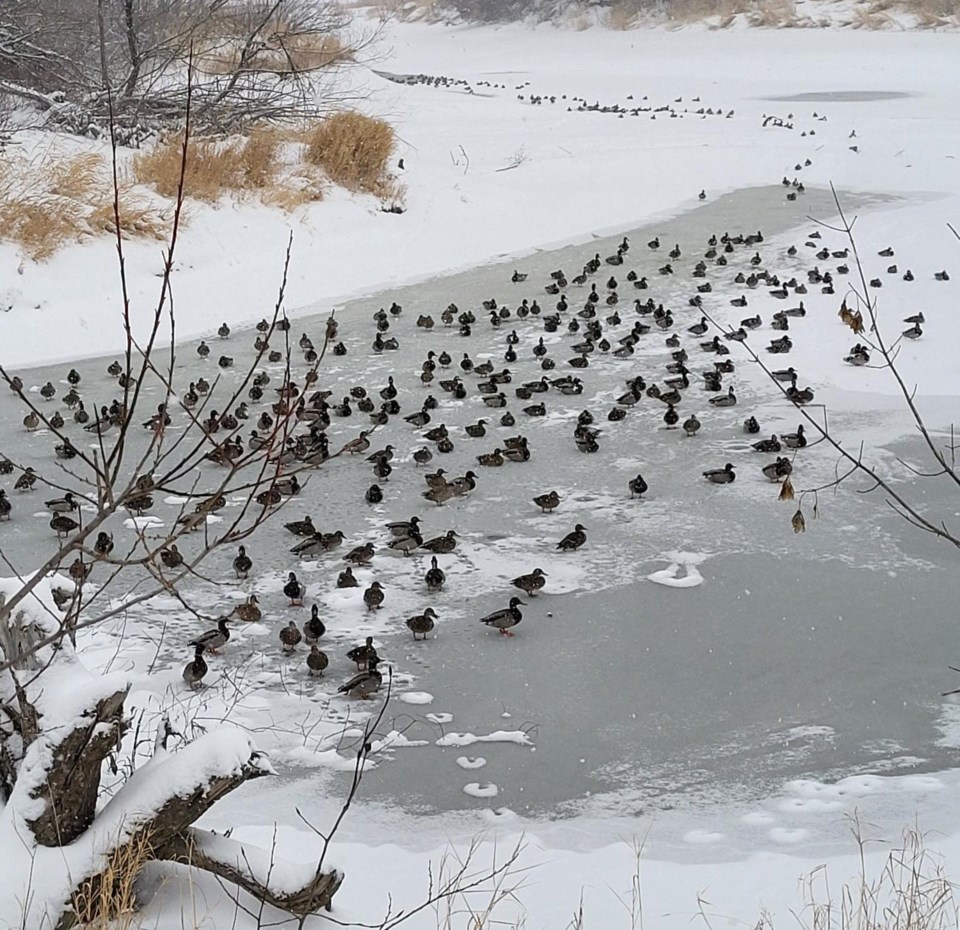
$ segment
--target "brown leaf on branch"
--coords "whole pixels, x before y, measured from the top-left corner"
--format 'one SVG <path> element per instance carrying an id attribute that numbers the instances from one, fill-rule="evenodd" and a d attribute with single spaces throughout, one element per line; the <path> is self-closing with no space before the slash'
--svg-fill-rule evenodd
<path id="1" fill-rule="evenodd" d="M 795 497 L 794 489 L 790 478 L 789 476 L 782 482 L 778 500 L 783 501 L 792 501 Z"/>
<path id="2" fill-rule="evenodd" d="M 798 508 L 791 521 L 792 526 L 795 533 L 800 533 L 805 532 L 805 519 L 803 515 L 802 510 Z"/>
<path id="3" fill-rule="evenodd" d="M 838 315 L 841 319 L 855 334 L 859 334 L 864 331 L 864 327 L 862 315 L 860 311 L 852 311 L 848 308 L 844 299 L 842 302 Z"/>

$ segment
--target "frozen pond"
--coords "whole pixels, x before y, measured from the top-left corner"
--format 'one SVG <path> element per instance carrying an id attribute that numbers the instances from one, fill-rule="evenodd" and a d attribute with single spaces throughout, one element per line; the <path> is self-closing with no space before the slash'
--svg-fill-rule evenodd
<path id="1" fill-rule="evenodd" d="M 907 92 L 884 90 L 838 90 L 832 91 L 806 92 L 790 95 L 771 96 L 763 98 L 771 101 L 788 102 L 861 103 L 882 101 L 912 97 L 916 95 Z"/>
<path id="2" fill-rule="evenodd" d="M 303 699 L 344 720 L 349 710 L 328 692 L 352 670 L 342 653 L 369 633 L 394 669 L 396 698 L 383 725 L 425 745 L 388 751 L 364 784 L 365 796 L 419 811 L 506 806 L 525 813 L 634 812 L 730 796 L 752 797 L 799 775 L 945 768 L 955 755 L 938 744 L 939 691 L 960 590 L 952 553 L 917 539 L 879 500 L 845 493 L 824 502 L 820 519 L 799 537 L 790 530 L 791 509 L 759 471 L 770 458 L 751 451 L 740 423 L 754 413 L 766 434 L 796 429 L 799 415 L 753 373 L 735 346 L 737 407 L 712 409 L 698 383 L 692 383 L 680 413 L 699 413 L 705 426 L 695 439 L 662 427 L 663 405 L 647 397 L 618 424 L 605 418 L 629 376 L 660 380 L 670 353 L 659 330 L 645 337 L 630 360 L 603 356 L 576 373 L 565 363 L 577 338 L 562 331 L 544 337 L 557 368 L 547 376 L 577 373 L 586 386 L 579 398 L 545 393 L 546 417 L 526 417 L 513 388 L 543 374 L 531 350 L 543 328 L 539 319 L 510 320 L 494 331 L 479 303 L 492 297 L 512 308 L 525 296 L 553 311 L 542 286 L 556 267 L 575 275 L 594 252 L 609 256 L 625 232 L 633 244 L 622 268 L 601 267 L 598 288 L 613 273 L 622 281 L 621 334 L 632 325 L 634 295 L 673 306 L 696 373 L 712 363 L 685 329 L 698 320 L 689 272 L 710 234 L 764 232 L 760 250 L 770 270 L 804 277 L 808 253 L 786 259 L 781 243 L 802 245 L 812 216 L 831 217 L 830 194 L 813 190 L 791 203 L 780 186 L 739 191 L 662 222 L 361 299 L 337 311 L 348 355 L 327 358 L 320 379 L 338 401 L 356 383 L 374 394 L 394 375 L 404 416 L 415 412 L 428 392 L 441 400 L 430 425 L 447 424 L 456 449 L 431 461 L 456 476 L 472 466 L 481 474 L 476 492 L 441 508 L 422 500 L 423 471 L 409 458 L 427 442 L 398 416 L 372 437 L 375 449 L 392 442 L 398 452 L 381 506 L 363 504 L 363 493 L 374 478 L 366 462 L 338 460 L 318 469 L 301 495 L 247 544 L 256 566 L 252 582 L 231 582 L 230 552 L 220 553 L 206 571 L 225 586 L 203 586 L 195 596 L 213 612 L 252 589 L 262 597 L 264 624 L 240 629 L 221 661 L 227 667 L 263 653 L 262 665 L 281 669 L 285 681 L 304 681 L 303 656 L 281 660 L 275 634 L 293 615 L 280 592 L 284 572 L 297 569 L 328 626 L 329 680 L 304 690 Z M 501 411 L 485 408 L 470 376 L 463 401 L 419 384 L 420 363 L 428 350 L 503 363 L 507 335 L 515 328 L 521 337 L 513 382 L 505 387 L 516 427 L 497 426 Z M 448 580 L 443 593 L 429 596 L 422 580 L 429 554 L 407 558 L 386 549 L 384 522 L 421 516 L 427 539 L 453 527 L 461 536 L 457 551 L 440 559 Z M 160 662 L 178 673 L 197 623 L 165 604 L 128 624 L 125 650 L 158 643 Z M 40 494 L 12 495 L 16 518 L 3 528 L 3 554 L 24 571 L 52 541 Z M 544 594 L 530 601 L 514 640 L 499 637 L 476 620 L 510 599 L 510 579 L 539 566 L 550 575 Z M 387 592 L 384 610 L 375 616 L 334 586 L 342 552 L 369 539 L 379 548 L 371 569 L 357 570 L 362 586 L 376 577 Z M 282 524 L 310 513 L 321 530 L 344 530 L 346 547 L 319 563 L 297 564 Z M 754 249 L 739 248 L 725 270 L 711 270 L 711 309 L 726 321 L 782 307 L 760 288 L 746 311 L 729 307 L 732 275 L 746 268 Z M 53 438 L 15 427 L 3 452 L 18 464 L 49 468 Z M 477 468 L 475 457 L 519 432 L 529 437 L 532 461 L 496 469 Z M 390 328 L 401 350 L 372 355 L 372 312 L 396 299 L 404 310 Z M 104 358 L 79 365 L 89 408 L 113 396 Z M 835 462 L 823 449 L 807 449 L 796 460 L 804 486 L 830 480 Z M 571 440 L 575 417 L 590 408 L 602 430 L 599 453 L 582 455 Z M 402 620 L 431 604 L 440 616 L 436 637 L 414 644 Z M 237 356 L 237 367 L 223 373 L 225 391 L 240 375 L 253 335 L 238 333 L 211 347 Z M 439 325 L 440 314 L 451 301 L 479 316 L 471 338 Z M 179 384 L 216 372 L 187 345 L 177 358 Z M 357 412 L 331 423 L 331 449 L 337 449 L 368 423 Z M 286 777 L 341 778 L 280 754 L 276 765 Z M 577 553 L 557 553 L 554 544 L 579 521 L 587 527 L 588 544 Z M 329 307 L 294 320 L 291 336 L 307 331 L 318 345 Z M 838 429 L 875 428 L 883 413 L 835 413 Z M 738 464 L 738 482 L 719 488 L 699 475 L 728 461 Z M 69 366 L 21 373 L 28 386 L 62 380 Z M 530 500 L 554 487 L 563 501 L 554 514 L 541 514 Z M 647 500 L 630 501 L 626 482 L 641 470 L 651 487 Z M 17 424 L 24 414 L 8 391 L 1 394 L 0 417 Z M 685 254 L 674 277 L 657 275 L 675 242 Z M 835 317 L 836 298 L 810 293 L 807 306 Z M 462 427 L 482 416 L 490 421 L 485 439 L 467 439 Z M 649 291 L 627 289 L 628 268 L 651 279 Z M 176 517 L 176 504 L 160 501 L 152 512 L 161 522 Z M 415 327 L 417 316 L 430 312 L 439 324 L 431 332 Z M 846 198 L 853 210 L 881 200 L 863 195 Z M 580 308 L 587 289 L 569 288 L 572 311 Z M 530 276 L 526 284 L 510 284 L 515 266 Z M 656 234 L 664 243 L 657 253 L 644 246 Z M 265 701 L 277 682 L 262 676 Z"/>

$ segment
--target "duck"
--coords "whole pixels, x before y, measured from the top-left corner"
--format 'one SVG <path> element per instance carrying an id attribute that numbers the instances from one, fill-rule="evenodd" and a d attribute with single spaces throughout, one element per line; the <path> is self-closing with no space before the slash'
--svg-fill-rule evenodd
<path id="1" fill-rule="evenodd" d="M 485 425 L 487 421 L 483 419 L 479 419 L 475 424 L 472 424 L 465 427 L 465 431 L 467 435 L 473 438 L 481 438 L 486 435 Z"/>
<path id="2" fill-rule="evenodd" d="M 442 589 L 446 579 L 445 573 L 438 567 L 438 560 L 436 556 L 431 556 L 431 566 L 427 571 L 425 575 L 425 583 L 430 591 L 438 591 Z"/>
<path id="3" fill-rule="evenodd" d="M 171 543 L 168 547 L 165 547 L 160 550 L 160 559 L 164 566 L 170 569 L 175 569 L 183 564 L 183 557 L 175 543 Z"/>
<path id="4" fill-rule="evenodd" d="M 573 530 L 569 533 L 557 544 L 556 548 L 562 551 L 575 551 L 582 547 L 586 541 L 585 527 L 578 523 Z"/>
<path id="5" fill-rule="evenodd" d="M 368 542 L 360 546 L 354 548 L 343 557 L 344 560 L 356 565 L 368 565 L 374 556 L 375 550 L 373 543 Z"/>
<path id="6" fill-rule="evenodd" d="M 301 632 L 294 621 L 292 619 L 285 628 L 281 628 L 278 635 L 281 642 L 282 650 L 283 654 L 292 654 L 303 638 Z"/>
<path id="7" fill-rule="evenodd" d="M 457 533 L 452 529 L 447 531 L 444 535 L 433 538 L 421 544 L 421 548 L 425 549 L 434 553 L 443 554 L 448 554 L 454 551 L 457 545 Z"/>
<path id="8" fill-rule="evenodd" d="M 560 500 L 559 494 L 556 490 L 552 490 L 544 494 L 539 495 L 532 500 L 544 513 L 550 513 L 559 506 Z"/>
<path id="9" fill-rule="evenodd" d="M 23 492 L 32 491 L 37 480 L 37 477 L 32 467 L 28 466 L 17 479 L 14 485 L 14 489 Z"/>
<path id="10" fill-rule="evenodd" d="M 302 520 L 290 522 L 284 525 L 286 530 L 296 536 L 303 537 L 308 537 L 313 536 L 317 532 L 312 521 L 312 518 L 308 515 Z"/>
<path id="11" fill-rule="evenodd" d="M 380 582 L 375 581 L 363 592 L 363 599 L 368 611 L 380 609 L 383 603 L 385 596 Z"/>
<path id="12" fill-rule="evenodd" d="M 248 577 L 253 566 L 252 559 L 246 553 L 245 546 L 240 546 L 237 555 L 234 559 L 232 565 L 238 579 L 244 579 Z"/>
<path id="13" fill-rule="evenodd" d="M 640 473 L 637 476 L 628 482 L 628 488 L 632 499 L 635 497 L 642 499 L 643 494 L 648 491 L 648 484 Z"/>
<path id="14" fill-rule="evenodd" d="M 379 659 L 377 651 L 373 644 L 373 636 L 367 636 L 364 644 L 351 648 L 346 654 L 347 659 L 355 663 L 359 669 L 366 667 L 371 659 Z"/>
<path id="15" fill-rule="evenodd" d="M 310 645 L 310 652 L 305 660 L 308 668 L 308 672 L 311 677 L 321 677 L 324 670 L 328 667 L 329 658 L 319 647 L 315 642 Z"/>
<path id="16" fill-rule="evenodd" d="M 2 488 L 0 488 L 0 520 L 7 521 L 11 518 L 12 506 L 6 495 L 6 491 Z"/>
<path id="17" fill-rule="evenodd" d="M 794 449 L 804 448 L 807 444 L 807 440 L 805 435 L 803 423 L 799 424 L 795 433 L 781 434 L 781 441 L 787 448 Z"/>
<path id="18" fill-rule="evenodd" d="M 368 661 L 366 670 L 360 672 L 338 688 L 338 692 L 346 694 L 351 697 L 355 697 L 365 700 L 378 691 L 382 684 L 382 674 L 376 669 L 379 662 L 378 657 L 374 656 Z"/>
<path id="19" fill-rule="evenodd" d="M 775 462 L 763 466 L 762 471 L 765 476 L 772 482 L 781 482 L 792 473 L 792 464 L 788 458 L 784 457 L 778 457 Z"/>
<path id="20" fill-rule="evenodd" d="M 49 525 L 55 532 L 58 537 L 65 537 L 79 528 L 80 524 L 70 517 L 62 513 L 55 513 L 51 519 Z"/>
<path id="21" fill-rule="evenodd" d="M 420 614 L 412 616 L 405 621 L 407 627 L 412 631 L 415 642 L 418 638 L 426 640 L 429 633 L 434 629 L 437 616 L 432 607 L 428 607 Z"/>
<path id="22" fill-rule="evenodd" d="M 289 572 L 287 581 L 283 587 L 283 593 L 290 601 L 290 606 L 303 606 L 303 599 L 306 593 L 306 586 L 301 583 L 294 572 Z"/>
<path id="23" fill-rule="evenodd" d="M 733 406 L 738 402 L 732 385 L 728 389 L 728 394 L 709 398 L 709 403 L 714 406 L 718 406 L 722 407 Z"/>
<path id="24" fill-rule="evenodd" d="M 219 649 L 224 647 L 230 639 L 231 633 L 227 625 L 227 617 L 221 617 L 218 621 L 217 628 L 206 632 L 187 644 L 194 647 L 201 647 L 211 654 L 217 654 Z"/>
<path id="25" fill-rule="evenodd" d="M 386 528 L 392 537 L 403 538 L 420 534 L 420 518 L 417 516 L 412 516 L 408 521 L 396 521 L 386 524 Z"/>
<path id="26" fill-rule="evenodd" d="M 365 499 L 368 504 L 375 505 L 383 502 L 383 492 L 378 484 L 374 483 L 369 487 L 365 493 Z"/>
<path id="27" fill-rule="evenodd" d="M 493 453 L 484 453 L 476 457 L 477 462 L 482 466 L 489 467 L 499 467 L 504 464 L 504 460 L 502 452 L 500 448 L 496 448 Z"/>
<path id="28" fill-rule="evenodd" d="M 202 679 L 205 677 L 209 670 L 208 666 L 203 657 L 205 648 L 202 644 L 195 647 L 194 658 L 183 668 L 182 677 L 187 686 L 194 690 L 202 687 Z"/>
<path id="29" fill-rule="evenodd" d="M 109 556 L 114 547 L 112 535 L 104 531 L 99 531 L 93 547 L 95 553 L 98 558 L 105 558 Z"/>
<path id="30" fill-rule="evenodd" d="M 755 451 L 763 453 L 775 453 L 781 451 L 781 444 L 776 434 L 767 439 L 761 440 L 752 444 L 752 447 Z"/>
<path id="31" fill-rule="evenodd" d="M 423 544 L 423 539 L 418 533 L 414 533 L 409 536 L 401 537 L 392 539 L 388 544 L 389 548 L 395 551 L 401 551 L 406 556 L 408 556 Z"/>
<path id="32" fill-rule="evenodd" d="M 323 636 L 327 629 L 320 618 L 320 609 L 315 603 L 310 609 L 310 618 L 303 626 L 303 637 L 307 645 L 310 646 Z"/>
<path id="33" fill-rule="evenodd" d="M 495 611 L 481 618 L 480 622 L 498 630 L 502 635 L 513 636 L 511 629 L 521 622 L 522 616 L 519 606 L 526 604 L 518 597 L 512 597 L 507 607 Z"/>
<path id="34" fill-rule="evenodd" d="M 692 415 L 683 422 L 682 427 L 686 435 L 689 437 L 695 436 L 702 426 L 701 421 L 694 415 Z"/>
<path id="35" fill-rule="evenodd" d="M 756 434 L 760 432 L 760 426 L 754 415 L 750 416 L 744 421 L 743 426 L 744 432 L 751 434 Z"/>
<path id="36" fill-rule="evenodd" d="M 545 586 L 547 574 L 541 568 L 536 568 L 531 572 L 512 579 L 511 584 L 530 596 L 535 596 Z"/>
<path id="37" fill-rule="evenodd" d="M 337 584 L 337 589 L 343 589 L 347 588 L 358 587 L 359 583 L 353 574 L 352 568 L 348 566 L 338 575 Z"/>
<path id="38" fill-rule="evenodd" d="M 56 389 L 51 381 L 47 381 L 40 389 L 40 393 L 44 400 L 49 401 L 53 399 L 56 394 Z"/>
<path id="39" fill-rule="evenodd" d="M 250 594 L 246 602 L 236 605 L 233 612 L 241 620 L 247 622 L 258 622 L 262 617 L 262 612 L 258 605 L 258 597 L 254 594 Z"/>
<path id="40" fill-rule="evenodd" d="M 734 467 L 731 463 L 727 463 L 722 469 L 716 469 L 708 470 L 703 472 L 703 477 L 712 483 L 720 484 L 731 483 L 735 480 L 736 476 L 734 471 Z"/>
<path id="41" fill-rule="evenodd" d="M 46 501 L 45 506 L 51 513 L 68 513 L 79 509 L 79 506 L 72 492 L 67 491 L 63 497 Z"/>

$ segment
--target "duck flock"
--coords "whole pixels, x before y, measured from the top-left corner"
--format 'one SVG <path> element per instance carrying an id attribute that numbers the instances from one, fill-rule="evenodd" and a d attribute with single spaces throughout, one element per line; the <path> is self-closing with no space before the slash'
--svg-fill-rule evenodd
<path id="1" fill-rule="evenodd" d="M 448 562 L 472 531 L 466 500 L 500 499 L 511 470 L 535 468 L 544 486 L 521 505 L 553 519 L 554 539 L 502 589 L 501 605 L 474 618 L 487 629 L 512 639 L 531 600 L 550 591 L 551 567 L 590 546 L 591 526 L 565 517 L 565 494 L 550 485 L 551 463 L 538 460 L 538 436 L 546 426 L 568 433 L 567 451 L 587 484 L 596 459 L 614 433 L 648 430 L 657 419 L 668 438 L 690 443 L 705 482 L 728 486 L 747 468 L 778 484 L 790 478 L 809 445 L 802 421 L 790 432 L 764 430 L 760 417 L 748 407 L 736 419 L 745 438 L 738 461 L 710 462 L 713 435 L 729 449 L 730 407 L 744 407 L 736 385 L 742 342 L 769 359 L 772 374 L 798 408 L 816 396 L 797 369 L 772 357 L 789 355 L 814 293 L 838 307 L 836 325 L 857 328 L 843 296 L 851 262 L 846 247 L 829 248 L 816 228 L 800 244 L 771 252 L 762 233 L 709 232 L 695 249 L 657 237 L 635 246 L 626 235 L 606 254 L 587 252 L 577 267 L 559 267 L 537 281 L 520 267 L 504 273 L 501 290 L 471 307 L 456 302 L 413 316 L 395 301 L 368 320 L 325 321 L 336 382 L 325 388 L 314 341 L 306 331 L 294 342 L 293 381 L 278 399 L 268 369 L 256 371 L 245 398 L 228 411 L 214 408 L 217 378 L 262 353 L 275 366 L 286 358 L 266 344 L 269 322 L 262 321 L 252 339 L 232 333 L 227 325 L 192 349 L 197 357 L 177 397 L 143 421 L 144 432 L 186 427 L 184 408 L 194 410 L 212 447 L 205 459 L 212 479 L 249 449 L 263 448 L 283 470 L 256 499 L 266 511 L 285 505 L 276 517 L 288 539 L 287 568 L 267 596 L 249 592 L 214 627 L 182 643 L 193 656 L 181 673 L 186 686 L 199 689 L 238 626 L 272 623 L 278 654 L 302 657 L 304 673 L 317 679 L 342 662 L 353 671 L 337 689 L 347 697 L 368 698 L 382 688 L 381 649 L 370 636 L 340 653 L 330 653 L 328 627 L 337 627 L 337 642 L 349 637 L 316 590 L 356 591 L 365 612 L 391 611 L 391 586 L 380 579 L 382 564 L 401 559 L 422 606 L 394 619 L 416 641 L 429 642 L 444 618 Z M 114 360 L 105 370 L 116 396 L 99 405 L 84 397 L 88 377 L 73 366 L 59 384 L 49 379 L 35 390 L 49 423 L 69 437 L 47 448 L 46 457 L 69 464 L 79 446 L 119 425 L 123 368 Z M 359 540 L 326 523 L 325 502 L 348 487 L 358 489 L 352 505 L 386 515 L 373 537 Z M 38 464 L 20 468 L 6 457 L 0 463 L 11 489 L 0 487 L 0 517 L 13 523 L 33 507 L 20 501 L 41 484 L 43 450 L 37 450 Z M 77 491 L 45 501 L 51 532 L 63 540 L 79 529 L 84 501 Z M 97 583 L 96 561 L 114 548 L 113 531 L 100 531 L 88 560 L 79 555 L 68 570 L 76 584 Z M 241 587 L 257 576 L 258 535 L 232 553 L 229 573 Z M 639 502 L 656 493 L 657 477 L 638 470 L 623 482 L 623 499 Z M 416 367 L 371 383 L 364 372 L 383 371 L 392 354 L 420 358 Z M 127 507 L 135 519 L 150 513 L 158 503 L 149 485 Z M 191 529 L 227 505 L 226 499 L 176 518 Z M 858 341 L 839 362 L 858 367 L 871 363 L 871 349 Z M 22 417 L 22 429 L 49 444 L 51 435 L 35 412 Z M 915 272 L 897 268 L 892 247 L 881 252 L 889 274 L 909 283 Z M 905 320 L 904 338 L 921 339 L 925 320 L 921 311 Z M 166 568 L 182 566 L 185 556 L 174 542 L 159 553 Z M 296 427 L 283 441 L 272 431 L 278 417 L 292 411 Z M 313 490 L 312 476 L 328 473 L 336 484 Z M 327 579 L 308 585 L 302 580 L 305 570 Z M 15 394 L 30 390 L 15 376 L 10 386 Z M 339 325 L 350 326 L 352 339 L 340 339 Z M 289 333 L 293 324 L 283 318 L 277 330 Z M 806 274 L 793 270 L 806 255 Z M 612 395 L 599 388 L 620 384 Z"/>

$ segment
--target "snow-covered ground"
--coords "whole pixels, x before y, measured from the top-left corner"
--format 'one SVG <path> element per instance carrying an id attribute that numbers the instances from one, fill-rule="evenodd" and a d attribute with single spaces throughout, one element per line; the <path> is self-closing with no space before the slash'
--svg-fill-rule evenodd
<path id="1" fill-rule="evenodd" d="M 405 86 L 370 74 L 371 108 L 397 124 L 409 193 L 405 215 L 384 215 L 370 199 L 338 194 L 294 220 L 252 205 L 193 206 L 174 281 L 179 333 L 186 339 L 263 317 L 273 305 L 288 228 L 294 223 L 295 240 L 287 307 L 293 318 L 323 313 L 357 295 L 374 293 L 510 256 L 526 268 L 546 249 L 630 230 L 685 228 L 732 192 L 756 188 L 757 210 L 779 231 L 762 248 L 780 261 L 788 244 L 800 246 L 818 218 L 833 218 L 822 189 L 829 183 L 864 207 L 856 229 L 868 276 L 878 275 L 882 318 L 899 328 L 901 318 L 923 309 L 927 337 L 902 349 L 903 372 L 938 418 L 956 402 L 958 334 L 949 315 L 956 301 L 960 247 L 945 225 L 960 218 L 960 37 L 927 33 L 799 32 L 562 32 L 549 27 L 459 28 L 396 25 L 380 71 L 463 78 L 470 87 Z M 956 772 L 886 776 L 865 766 L 837 780 L 829 774 L 851 760 L 829 755 L 844 734 L 786 721 L 776 735 L 786 753 L 817 749 L 823 767 L 742 804 L 715 799 L 673 812 L 624 801 L 621 816 L 523 817 L 510 810 L 509 794 L 518 780 L 503 749 L 553 758 L 562 736 L 541 748 L 510 714 L 470 733 L 448 715 L 455 689 L 433 698 L 417 680 L 418 662 L 395 646 L 403 710 L 441 729 L 426 747 L 402 726 L 382 736 L 373 760 L 387 767 L 404 756 L 444 749 L 464 793 L 464 810 L 426 818 L 387 797 L 358 803 L 332 856 L 347 874 L 334 917 L 376 924 L 386 910 L 416 906 L 448 841 L 460 848 L 485 828 L 477 869 L 509 853 L 523 831 L 527 848 L 503 888 L 524 885 L 498 907 L 494 918 L 547 930 L 568 926 L 583 895 L 585 926 L 628 927 L 636 861 L 631 840 L 641 841 L 642 918 L 653 926 L 679 928 L 704 917 L 714 926 L 755 926 L 765 908 L 785 927 L 805 903 L 796 881 L 829 859 L 833 893 L 860 868 L 846 817 L 859 810 L 867 835 L 893 841 L 916 817 L 951 866 L 960 862 Z M 97 669 L 121 665 L 138 683 L 131 700 L 148 720 L 173 700 L 175 719 L 208 730 L 229 719 L 255 735 L 285 776 L 245 788 L 215 808 L 208 825 L 271 846 L 274 820 L 282 819 L 277 844 L 308 862 L 318 843 L 295 818 L 295 807 L 320 827 L 332 822 L 356 729 L 353 709 L 340 702 L 309 703 L 312 692 L 257 654 L 258 628 L 247 627 L 234 645 L 231 670 L 200 696 L 179 697 L 180 651 L 154 675 L 144 673 L 168 645 L 134 614 L 128 628 L 99 631 L 86 640 L 85 658 Z M 0 335 L 7 368 L 105 354 L 119 346 L 113 244 L 103 241 L 69 249 L 43 265 L 22 260 L 9 245 L 0 247 Z M 599 495 L 576 497 L 577 481 L 556 464 L 571 493 L 569 514 L 608 515 L 607 538 L 587 564 L 612 591 L 620 552 L 633 553 L 650 598 L 699 596 L 714 583 L 727 600 L 722 580 L 689 537 L 713 535 L 715 557 L 765 548 L 741 534 L 736 511 L 759 510 L 745 480 L 678 533 L 668 477 L 699 467 L 673 451 L 640 537 L 623 507 L 622 474 L 636 459 L 635 448 L 609 462 L 610 482 Z M 839 364 L 853 339 L 819 294 L 808 301 L 832 312 L 802 322 L 791 363 L 831 402 L 831 413 L 881 444 L 908 433 L 902 417 L 888 416 L 895 387 L 885 373 Z M 450 622 L 468 618 L 494 577 L 503 580 L 557 525 L 506 513 L 522 542 L 514 549 L 489 545 L 504 515 L 474 510 L 452 574 L 465 596 Z M 860 546 L 883 553 L 887 572 L 921 572 L 930 553 L 898 548 L 887 524 L 857 503 L 833 518 L 826 557 L 855 567 Z M 182 927 L 182 910 L 200 927 L 255 926 L 212 882 L 159 881 L 145 926 Z M 353 597 L 311 588 L 344 623 L 334 642 L 388 633 L 389 620 L 368 620 Z M 127 256 L 136 308 L 145 314 L 156 291 L 160 256 L 156 244 L 132 243 Z M 792 570 L 790 545 L 816 560 L 817 536 L 796 538 L 785 525 L 765 555 Z M 817 685 L 815 624 L 784 643 L 784 666 L 807 645 L 804 668 Z M 413 928 L 471 927 L 460 899 L 448 924 L 444 907 L 411 918 Z M 166 619 L 176 643 L 192 628 L 173 603 L 156 602 L 149 617 Z M 900 702 L 895 671 L 878 668 L 876 703 Z M 583 592 L 583 567 L 550 575 L 560 593 Z M 812 192 L 791 203 L 770 192 L 783 178 L 800 180 Z M 370 359 L 362 377 L 380 383 L 390 370 L 390 358 Z M 363 304 L 344 323 L 354 359 L 369 336 L 351 328 Z M 574 97 L 602 106 L 654 108 L 635 115 L 581 109 Z M 396 560 L 388 565 L 403 609 L 413 605 Z M 359 533 L 401 514 L 352 515 Z M 952 716 L 942 710 L 943 753 L 956 749 Z M 733 743 L 726 764 L 749 768 L 756 760 Z M 894 745 L 875 750 L 891 767 L 909 767 Z M 938 714 L 934 682 L 922 681 L 929 697 L 908 700 Z M 763 382 L 744 373 L 736 383 L 753 399 Z M 332 364 L 328 377 L 346 385 L 357 370 Z M 695 724 L 699 702 L 720 703 L 708 689 L 684 711 Z M 444 283 L 433 281 L 423 288 L 423 301 L 443 299 Z M 278 563 L 256 581 L 275 596 Z M 612 384 L 602 383 L 590 403 L 608 406 Z M 896 248 L 897 275 L 877 252 L 890 244 Z M 404 314 L 442 310 L 443 305 L 418 307 L 413 291 Z M 835 682 L 837 703 L 864 695 Z M 500 784 L 483 758 L 499 761 L 508 776 Z M 490 893 L 470 896 L 471 907 L 483 910 Z M 867 865 L 875 875 L 884 852 L 879 846 Z M 546 445 L 561 416 L 541 428 Z M 829 474 L 834 464 L 821 457 L 813 467 Z M 907 267 L 917 276 L 909 287 L 900 279 Z M 771 114 L 792 128 L 763 123 Z M 844 244 L 825 230 L 832 249 Z"/>

